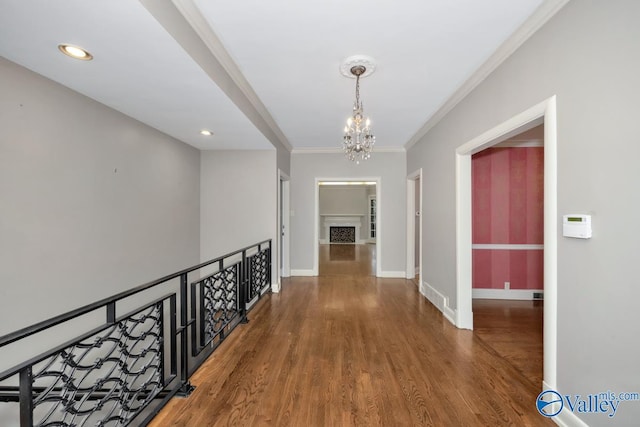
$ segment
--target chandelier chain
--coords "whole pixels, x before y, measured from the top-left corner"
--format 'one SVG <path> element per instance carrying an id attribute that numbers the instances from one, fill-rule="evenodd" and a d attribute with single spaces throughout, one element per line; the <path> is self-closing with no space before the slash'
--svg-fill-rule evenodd
<path id="1" fill-rule="evenodd" d="M 359 73 L 356 77 L 356 104 L 359 109 L 360 107 L 360 97 L 359 84 L 359 80 L 360 76 Z"/>

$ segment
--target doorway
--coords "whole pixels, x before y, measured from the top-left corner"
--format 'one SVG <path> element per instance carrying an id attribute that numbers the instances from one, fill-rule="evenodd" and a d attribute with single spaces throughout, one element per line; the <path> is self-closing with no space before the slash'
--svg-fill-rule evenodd
<path id="1" fill-rule="evenodd" d="M 557 377 L 557 198 L 557 141 L 556 118 L 556 98 L 553 96 L 499 125 L 459 147 L 456 151 L 456 299 L 455 323 L 459 328 L 473 329 L 472 294 L 472 216 L 471 195 L 472 191 L 471 160 L 472 155 L 533 127 L 544 123 L 544 140 L 545 144 L 544 157 L 544 280 L 543 351 L 543 389 L 555 388 Z"/>
<path id="2" fill-rule="evenodd" d="M 422 168 L 410 174 L 407 178 L 407 247 L 406 252 L 407 256 L 406 267 L 406 278 L 410 280 L 415 280 L 421 292 L 424 293 L 422 282 L 422 182 Z"/>
<path id="3" fill-rule="evenodd" d="M 474 334 L 532 382 L 537 385 L 542 384 L 543 352 L 543 229 L 544 125 L 540 125 L 472 155 L 472 285 Z"/>
<path id="4" fill-rule="evenodd" d="M 290 209 L 290 177 L 282 171 L 278 169 L 278 206 L 277 237 L 277 260 L 276 267 L 277 273 L 275 277 L 279 279 L 272 286 L 273 292 L 279 292 L 281 288 L 283 278 L 290 276 L 289 251 L 290 240 L 289 235 Z"/>
<path id="5" fill-rule="evenodd" d="M 316 178 L 315 192 L 314 259 L 314 266 L 313 275 L 318 277 L 321 251 L 324 258 L 334 244 L 334 259 L 342 258 L 346 260 L 349 254 L 355 256 L 366 253 L 370 256 L 373 275 L 380 276 L 381 267 L 380 254 L 382 219 L 380 208 L 381 203 L 380 184 L 380 177 L 356 179 L 350 178 Z M 361 245 L 368 247 L 356 248 Z M 340 249 L 336 246 L 345 246 Z M 353 246 L 350 250 L 347 246 Z"/>

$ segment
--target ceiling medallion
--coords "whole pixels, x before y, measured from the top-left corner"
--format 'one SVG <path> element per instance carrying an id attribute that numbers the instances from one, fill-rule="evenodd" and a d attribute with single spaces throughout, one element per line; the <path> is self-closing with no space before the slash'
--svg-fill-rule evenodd
<path id="1" fill-rule="evenodd" d="M 373 58 L 365 55 L 354 55 L 344 59 L 340 67 L 340 71 L 343 76 L 351 78 L 357 78 L 350 70 L 355 66 L 361 66 L 365 67 L 365 72 L 360 77 L 364 78 L 374 73 L 377 66 Z"/>
<path id="2" fill-rule="evenodd" d="M 355 99 L 351 117 L 348 118 L 347 123 L 344 129 L 343 143 L 343 147 L 346 157 L 351 161 L 355 161 L 357 165 L 362 160 L 370 159 L 375 141 L 375 137 L 372 133 L 369 118 L 364 119 L 363 105 L 360 99 L 360 78 L 370 75 L 375 71 L 376 65 L 372 58 L 362 55 L 356 55 L 346 59 L 340 68 L 342 74 L 348 77 L 356 79 Z"/>

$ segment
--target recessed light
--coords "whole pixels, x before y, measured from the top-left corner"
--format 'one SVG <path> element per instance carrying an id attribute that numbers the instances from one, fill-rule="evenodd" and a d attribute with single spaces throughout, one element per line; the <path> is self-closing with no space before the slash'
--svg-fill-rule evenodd
<path id="1" fill-rule="evenodd" d="M 61 44 L 57 46 L 59 50 L 66 55 L 71 57 L 77 59 L 88 61 L 93 59 L 93 56 L 89 52 L 84 49 L 80 47 L 68 44 Z"/>
<path id="2" fill-rule="evenodd" d="M 200 131 L 200 134 L 206 136 L 210 136 L 214 134 L 211 131 L 204 129 Z"/>

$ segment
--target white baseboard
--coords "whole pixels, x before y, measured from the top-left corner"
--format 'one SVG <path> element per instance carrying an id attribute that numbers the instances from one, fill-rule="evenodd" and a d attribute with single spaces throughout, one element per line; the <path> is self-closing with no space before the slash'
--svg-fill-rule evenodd
<path id="1" fill-rule="evenodd" d="M 455 325 L 456 311 L 452 309 L 448 306 L 448 302 L 447 300 L 447 305 L 444 306 L 443 316 L 451 323 Z"/>
<path id="2" fill-rule="evenodd" d="M 455 326 L 456 311 L 449 307 L 449 298 L 445 296 L 426 282 L 421 280 L 420 289 L 420 293 L 426 297 L 432 304 L 442 312 L 444 317 L 451 323 Z"/>
<path id="3" fill-rule="evenodd" d="M 406 278 L 406 272 L 404 271 L 382 271 L 378 277 L 385 278 Z"/>
<path id="4" fill-rule="evenodd" d="M 281 282 L 278 280 L 277 282 L 272 284 L 271 287 L 271 291 L 274 293 L 279 293 L 281 289 Z"/>
<path id="5" fill-rule="evenodd" d="M 304 269 L 292 269 L 290 273 L 291 273 L 291 276 L 315 276 L 314 271 L 313 269 L 308 269 L 310 270 Z"/>
<path id="6" fill-rule="evenodd" d="M 533 293 L 544 293 L 544 290 L 520 289 L 486 289 L 474 288 L 472 291 L 472 298 L 479 299 L 492 299 L 515 300 L 534 300 Z"/>
<path id="7" fill-rule="evenodd" d="M 549 418 L 556 424 L 562 427 L 590 427 L 585 422 L 568 409 L 565 406 L 562 411 L 557 416 Z M 549 386 L 547 383 L 543 382 L 543 390 L 551 390 L 559 391 Z"/>
<path id="8" fill-rule="evenodd" d="M 587 424 L 572 412 L 565 407 L 561 412 L 561 413 L 551 419 L 558 425 L 562 427 L 589 427 L 589 425 Z"/>

